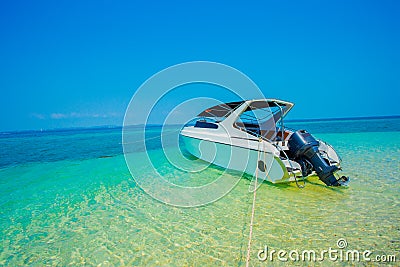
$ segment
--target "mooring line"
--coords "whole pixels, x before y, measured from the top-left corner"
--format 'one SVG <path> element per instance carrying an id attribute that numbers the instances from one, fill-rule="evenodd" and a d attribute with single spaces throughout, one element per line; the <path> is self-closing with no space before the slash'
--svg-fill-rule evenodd
<path id="1" fill-rule="evenodd" d="M 250 266 L 249 265 L 250 259 L 251 243 L 253 230 L 254 217 L 255 211 L 256 195 L 257 187 L 258 175 L 258 171 L 259 167 L 258 166 L 260 159 L 260 144 L 262 141 L 260 137 L 258 147 L 258 155 L 256 167 L 256 177 L 254 185 L 253 197 L 252 210 L 251 217 L 249 234 L 248 243 L 247 256 L 246 263 L 246 267 Z"/>

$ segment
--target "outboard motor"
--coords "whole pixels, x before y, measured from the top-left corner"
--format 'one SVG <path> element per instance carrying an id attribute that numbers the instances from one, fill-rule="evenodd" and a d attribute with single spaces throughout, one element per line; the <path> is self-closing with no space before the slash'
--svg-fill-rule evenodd
<path id="1" fill-rule="evenodd" d="M 315 170 L 318 176 L 326 185 L 331 186 L 337 186 L 344 185 L 348 181 L 348 177 L 343 176 L 338 181 L 334 175 L 334 173 L 340 169 L 336 166 L 328 164 L 325 160 L 321 155 L 319 149 L 319 142 L 309 133 L 305 130 L 300 130 L 293 133 L 288 141 L 288 145 L 290 154 L 302 167 L 303 171 L 303 176 L 306 176 L 311 173 L 312 169 Z"/>

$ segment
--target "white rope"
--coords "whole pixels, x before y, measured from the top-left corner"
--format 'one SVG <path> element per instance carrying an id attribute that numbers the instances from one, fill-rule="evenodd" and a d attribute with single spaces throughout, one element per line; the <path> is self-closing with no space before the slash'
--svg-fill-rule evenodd
<path id="1" fill-rule="evenodd" d="M 255 212 L 256 194 L 257 189 L 258 173 L 258 169 L 259 169 L 258 165 L 260 158 L 260 144 L 262 141 L 261 137 L 259 140 L 258 149 L 258 155 L 256 167 L 256 177 L 254 185 L 253 197 L 252 210 L 251 217 L 249 234 L 248 243 L 247 256 L 246 263 L 246 267 L 249 267 L 250 258 L 251 244 L 253 230 L 254 216 Z"/>

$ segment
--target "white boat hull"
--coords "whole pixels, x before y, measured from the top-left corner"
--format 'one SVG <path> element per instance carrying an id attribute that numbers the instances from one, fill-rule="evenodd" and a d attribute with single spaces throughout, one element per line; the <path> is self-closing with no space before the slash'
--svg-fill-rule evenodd
<path id="1" fill-rule="evenodd" d="M 224 143 L 210 141 L 202 139 L 181 135 L 186 148 L 191 154 L 205 161 L 227 169 L 243 172 L 255 177 L 257 175 L 259 179 L 266 180 L 275 183 L 282 183 L 294 181 L 294 176 L 289 174 L 282 160 L 271 152 L 265 151 L 258 152 L 258 150 Z M 264 164 L 264 168 L 258 168 L 259 162 L 260 160 Z"/>

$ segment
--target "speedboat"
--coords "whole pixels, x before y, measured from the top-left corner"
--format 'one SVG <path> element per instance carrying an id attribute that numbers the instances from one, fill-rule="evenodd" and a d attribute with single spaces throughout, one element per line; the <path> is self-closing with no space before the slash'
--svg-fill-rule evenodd
<path id="1" fill-rule="evenodd" d="M 246 173 L 257 178 L 274 183 L 296 182 L 299 187 L 299 181 L 305 182 L 306 178 L 312 175 L 317 175 L 322 182 L 329 186 L 344 186 L 348 184 L 350 178 L 337 174 L 340 169 L 341 159 L 332 146 L 325 142 L 317 139 L 305 130 L 295 130 L 284 126 L 284 118 L 294 105 L 290 102 L 274 99 L 258 99 L 252 100 L 224 103 L 205 109 L 193 120 L 184 126 L 180 132 L 180 136 L 183 141 L 188 152 L 198 158 L 221 167 Z"/>

